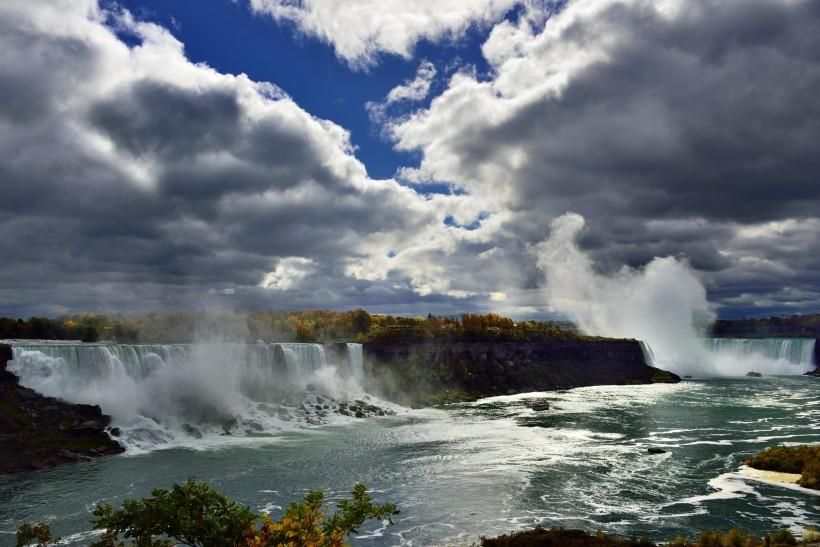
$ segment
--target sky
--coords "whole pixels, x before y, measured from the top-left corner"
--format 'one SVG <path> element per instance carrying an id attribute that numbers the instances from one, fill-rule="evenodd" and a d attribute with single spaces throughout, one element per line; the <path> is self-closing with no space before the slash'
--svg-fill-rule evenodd
<path id="1" fill-rule="evenodd" d="M 20 317 L 90 311 L 129 313 L 195 307 L 258 309 L 365 308 L 372 312 L 413 314 L 491 311 L 519 317 L 555 317 L 544 269 L 537 252 L 561 218 L 581 218 L 577 245 L 599 274 L 614 279 L 640 272 L 656 257 L 671 257 L 687 266 L 703 286 L 716 314 L 723 317 L 820 312 L 820 3 L 813 0 L 291 0 L 3 0 L 0 11 L 0 314 Z"/>

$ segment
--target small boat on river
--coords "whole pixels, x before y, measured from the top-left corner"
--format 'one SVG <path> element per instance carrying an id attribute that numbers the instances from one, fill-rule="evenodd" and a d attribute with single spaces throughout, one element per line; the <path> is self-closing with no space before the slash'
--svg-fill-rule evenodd
<path id="1" fill-rule="evenodd" d="M 537 411 L 544 411 L 550 409 L 550 405 L 548 400 L 544 399 L 536 399 L 531 402 L 531 406 L 532 410 Z"/>

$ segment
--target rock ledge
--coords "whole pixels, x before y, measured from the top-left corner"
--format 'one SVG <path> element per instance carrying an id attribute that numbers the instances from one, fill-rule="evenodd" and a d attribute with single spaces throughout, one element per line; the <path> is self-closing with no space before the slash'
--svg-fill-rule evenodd
<path id="1" fill-rule="evenodd" d="M 6 369 L 6 364 L 12 357 L 11 347 L 0 344 L 0 475 L 47 468 L 63 464 L 86 461 L 97 457 L 124 452 L 124 448 L 110 437 L 106 430 L 110 423 L 110 417 L 103 414 L 99 406 L 68 403 L 59 399 L 43 396 L 32 390 L 19 385 L 18 378 Z"/>

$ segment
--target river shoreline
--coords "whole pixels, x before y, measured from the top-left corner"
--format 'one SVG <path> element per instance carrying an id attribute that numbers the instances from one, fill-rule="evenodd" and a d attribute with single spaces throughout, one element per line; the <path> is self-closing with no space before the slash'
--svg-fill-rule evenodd
<path id="1" fill-rule="evenodd" d="M 20 385 L 17 376 L 6 370 L 7 363 L 12 357 L 11 347 L 0 344 L 0 474 L 9 474 L 43 469 L 60 465 L 87 461 L 104 456 L 122 453 L 125 449 L 109 435 L 107 429 L 112 418 L 103 414 L 99 406 L 67 403 L 58 399 L 44 396 Z"/>

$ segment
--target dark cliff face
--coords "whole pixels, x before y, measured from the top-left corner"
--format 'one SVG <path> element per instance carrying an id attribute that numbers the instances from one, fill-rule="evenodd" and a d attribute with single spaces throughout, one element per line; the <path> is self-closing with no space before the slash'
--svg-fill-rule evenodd
<path id="1" fill-rule="evenodd" d="M 103 415 L 99 406 L 71 404 L 51 397 L 45 397 L 29 389 L 19 385 L 17 377 L 6 369 L 6 363 L 13 357 L 10 346 L 0 345 L 0 474 L 5 474 L 51 467 L 62 464 L 83 461 L 96 457 L 123 452 L 123 448 L 105 431 L 111 417 Z"/>
<path id="2" fill-rule="evenodd" d="M 372 367 L 373 388 L 388 398 L 404 404 L 418 406 L 530 391 L 542 391 L 594 385 L 639 384 L 680 381 L 675 375 L 646 365 L 640 344 L 633 340 L 579 340 L 548 342 L 471 343 L 369 343 L 364 346 L 365 361 Z"/>

